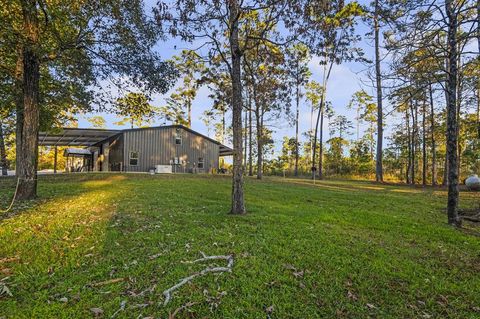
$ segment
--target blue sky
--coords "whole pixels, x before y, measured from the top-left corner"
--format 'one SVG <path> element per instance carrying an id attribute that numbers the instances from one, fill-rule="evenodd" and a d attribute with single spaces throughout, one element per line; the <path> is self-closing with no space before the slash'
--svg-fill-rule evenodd
<path id="1" fill-rule="evenodd" d="M 366 74 L 360 71 L 365 70 L 366 66 L 362 64 L 354 62 L 334 66 L 332 72 L 327 91 L 327 99 L 332 102 L 335 113 L 345 115 L 353 122 L 355 116 L 354 112 L 346 107 L 353 93 L 363 88 L 371 95 L 375 96 L 373 88 L 369 84 Z M 211 106 L 212 102 L 208 97 L 208 88 L 202 87 L 198 92 L 197 96 L 193 104 L 192 113 L 192 128 L 195 130 L 207 135 L 207 128 L 201 120 L 201 116 L 202 112 Z M 165 42 L 158 43 L 156 49 L 164 59 L 168 59 L 177 54 L 183 49 L 194 47 L 177 39 L 169 39 Z M 275 150 L 279 151 L 281 147 L 281 143 L 283 136 L 294 136 L 294 129 L 293 125 L 285 125 L 286 120 L 282 120 L 278 125 L 274 125 L 274 138 L 276 142 Z M 301 103 L 300 131 L 305 133 L 310 127 L 310 107 L 304 99 Z M 312 73 L 312 79 L 321 82 L 323 69 L 319 64 L 319 58 L 314 56 L 309 63 L 309 67 Z M 364 51 L 367 58 L 373 59 L 373 50 L 370 41 L 364 38 L 359 45 Z M 106 119 L 108 128 L 123 128 L 113 123 L 120 120 L 112 114 L 98 113 Z M 153 97 L 152 105 L 161 106 L 165 104 L 164 98 L 170 95 L 173 88 L 170 92 L 164 95 L 157 95 Z M 98 114 L 86 114 L 79 118 L 79 127 L 91 127 L 91 125 L 87 120 L 87 118 Z M 358 33 L 363 36 L 367 31 L 367 27 L 361 22 L 359 22 Z M 159 125 L 163 124 L 163 120 L 157 120 L 151 125 Z M 150 6 L 147 1 L 147 8 Z M 388 112 L 388 104 L 386 108 Z M 214 135 L 212 131 L 210 135 Z"/>

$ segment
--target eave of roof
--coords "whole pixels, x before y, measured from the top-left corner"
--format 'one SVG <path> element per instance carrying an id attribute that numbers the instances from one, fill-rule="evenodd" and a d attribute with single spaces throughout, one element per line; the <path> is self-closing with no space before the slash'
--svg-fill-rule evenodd
<path id="1" fill-rule="evenodd" d="M 68 148 L 64 150 L 64 154 L 77 155 L 91 155 L 92 153 L 89 149 L 73 148 Z"/>

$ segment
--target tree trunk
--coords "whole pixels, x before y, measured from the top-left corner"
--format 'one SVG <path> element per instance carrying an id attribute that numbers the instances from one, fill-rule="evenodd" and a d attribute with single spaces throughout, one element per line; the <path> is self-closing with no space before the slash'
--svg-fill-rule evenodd
<path id="1" fill-rule="evenodd" d="M 312 153 L 313 151 L 312 158 L 312 179 L 315 179 L 316 175 L 316 162 L 315 164 L 316 156 L 317 140 L 319 125 L 320 122 L 323 118 L 322 114 L 323 106 L 323 98 L 324 94 L 323 93 L 320 99 L 320 107 L 318 111 L 315 127 L 314 134 L 313 146 L 311 147 L 313 148 Z M 322 149 L 322 146 L 320 146 L 320 149 Z"/>
<path id="2" fill-rule="evenodd" d="M 252 125 L 252 109 L 250 108 L 249 112 L 249 116 L 248 120 L 249 124 L 249 134 L 248 153 L 249 170 L 248 174 L 249 176 L 253 176 L 253 148 L 252 144 L 253 140 Z"/>
<path id="3" fill-rule="evenodd" d="M 243 131 L 244 145 L 245 150 L 247 147 L 248 131 L 246 127 L 246 125 Z M 244 166 L 245 168 L 247 164 L 247 153 L 248 152 L 244 151 L 244 156 L 243 160 Z M 245 109 L 244 118 L 244 122 L 247 123 L 248 123 L 248 111 L 249 110 Z M 248 104 L 250 104 L 249 102 Z"/>
<path id="4" fill-rule="evenodd" d="M 261 104 L 258 99 L 256 82 L 254 77 L 252 74 L 252 87 L 253 99 L 255 106 L 254 114 L 255 114 L 256 127 L 257 149 L 257 179 L 263 179 L 263 142 L 262 144 L 263 138 L 263 122 L 262 117 L 263 117 Z M 253 174 L 253 168 L 252 171 Z"/>
<path id="5" fill-rule="evenodd" d="M 326 96 L 326 91 L 327 85 L 331 72 L 333 65 L 334 61 L 331 61 L 327 72 L 327 61 L 325 61 L 324 68 L 324 75 L 322 85 L 323 85 L 322 92 L 320 100 L 320 108 L 317 117 L 315 127 L 314 139 L 313 143 L 312 166 L 312 179 L 315 179 L 315 173 L 316 175 L 315 168 L 316 170 L 315 163 L 317 140 L 319 123 L 321 118 L 322 126 L 322 133 L 323 131 L 323 113 Z M 323 140 L 321 146 L 320 144 L 320 148 L 321 156 L 323 157 Z M 323 173 L 321 172 L 322 168 L 321 166 L 319 169 L 319 176 L 323 177 Z M 323 158 L 319 159 L 321 162 Z"/>
<path id="6" fill-rule="evenodd" d="M 226 123 L 225 110 L 224 108 L 222 111 L 222 143 L 225 144 L 226 127 Z"/>
<path id="7" fill-rule="evenodd" d="M 427 161 L 426 140 L 426 102 L 423 102 L 422 107 L 422 185 L 426 187 L 427 181 Z"/>
<path id="8" fill-rule="evenodd" d="M 480 153 L 480 77 L 478 77 L 477 82 L 477 147 L 476 151 Z M 478 48 L 478 52 L 480 52 L 480 23 L 478 23 L 479 20 L 480 22 L 480 0 L 477 0 L 477 38 Z"/>
<path id="9" fill-rule="evenodd" d="M 371 122 L 370 125 L 370 131 L 372 135 L 370 139 L 370 160 L 374 161 L 373 160 L 373 156 L 375 144 L 374 143 L 374 138 L 373 134 L 374 130 L 373 125 L 374 127 L 374 123 Z M 382 172 L 383 172 L 383 168 L 382 167 Z M 383 173 L 382 174 L 383 177 Z"/>
<path id="10" fill-rule="evenodd" d="M 320 127 L 319 146 L 319 166 L 318 175 L 320 180 L 322 180 L 324 176 L 323 175 L 323 137 L 324 117 L 324 107 L 322 102 L 320 112 L 321 112 L 320 117 Z"/>
<path id="11" fill-rule="evenodd" d="M 446 153 L 444 160 L 444 170 L 443 177 L 442 186 L 447 186 L 448 184 L 448 157 Z"/>
<path id="12" fill-rule="evenodd" d="M 408 154 L 407 159 L 408 159 L 407 163 L 406 176 L 406 183 L 409 184 L 411 183 L 411 181 L 412 155 L 411 157 L 412 152 L 411 133 L 409 118 L 409 109 L 407 106 L 405 114 L 407 134 L 407 148 Z"/>
<path id="13" fill-rule="evenodd" d="M 416 121 L 415 112 L 413 108 L 413 104 L 412 102 L 410 106 L 411 110 L 412 124 L 411 145 L 411 184 L 415 185 L 416 181 L 416 151 L 417 131 L 417 125 Z"/>
<path id="14" fill-rule="evenodd" d="M 294 176 L 298 176 L 299 153 L 299 112 L 300 94 L 299 90 L 300 90 L 299 86 L 298 73 L 298 64 L 297 66 L 297 70 L 296 97 L 296 108 L 295 129 L 295 161 L 294 172 Z"/>
<path id="15" fill-rule="evenodd" d="M 314 140 L 312 135 L 314 130 L 313 131 L 314 107 L 312 104 L 310 114 L 310 134 L 309 138 L 310 148 L 310 155 L 309 153 L 311 167 L 315 166 L 314 165 L 313 154 L 313 142 Z"/>
<path id="16" fill-rule="evenodd" d="M 477 86 L 478 84 L 477 91 L 477 138 L 479 141 L 479 143 L 477 145 L 477 151 L 480 151 L 480 81 L 479 79 Z"/>
<path id="17" fill-rule="evenodd" d="M 415 166 L 414 166 L 417 170 L 420 168 L 418 154 L 419 154 L 420 146 L 420 132 L 418 116 L 418 100 L 415 104 L 414 113 L 415 132 L 414 139 L 415 137 L 414 144 L 414 156 Z M 416 180 L 414 178 L 414 185 Z"/>
<path id="18" fill-rule="evenodd" d="M 191 128 L 192 122 L 192 105 L 191 101 L 188 101 L 187 107 L 188 111 L 188 127 Z"/>
<path id="19" fill-rule="evenodd" d="M 457 148 L 458 148 L 457 169 L 458 178 L 460 179 L 461 173 L 461 167 L 462 151 L 462 146 L 459 142 Z M 460 184 L 460 181 L 459 182 Z"/>
<path id="20" fill-rule="evenodd" d="M 446 0 L 445 4 L 448 21 L 448 31 L 447 38 L 448 44 L 447 51 L 448 61 L 447 84 L 448 99 L 447 108 L 447 147 L 448 169 L 448 193 L 447 208 L 448 222 L 450 225 L 461 226 L 461 220 L 458 215 L 459 191 L 458 187 L 457 142 L 458 138 L 457 107 L 457 100 L 456 92 L 458 76 L 457 63 L 458 56 L 457 47 L 457 16 L 454 10 L 454 5 L 451 0 Z"/>
<path id="21" fill-rule="evenodd" d="M 477 140 L 478 138 L 477 145 L 477 152 L 480 151 L 480 77 L 478 77 L 477 82 Z M 477 38 L 478 48 L 478 52 L 480 52 L 480 23 L 478 23 L 479 20 L 480 22 L 480 0 L 477 0 Z"/>
<path id="22" fill-rule="evenodd" d="M 457 86 L 456 90 L 457 120 L 457 134 L 456 132 L 457 140 L 457 150 L 458 154 L 457 161 L 457 173 L 460 179 L 461 173 L 461 160 L 462 150 L 460 136 L 460 129 L 461 123 L 460 112 L 462 100 L 463 80 L 463 73 L 461 69 L 461 57 L 462 56 L 458 55 L 457 62 Z M 458 53 L 461 49 L 461 45 L 462 44 L 458 43 L 457 48 Z"/>
<path id="23" fill-rule="evenodd" d="M 7 166 L 7 160 L 5 142 L 3 128 L 3 124 L 4 123 L 0 122 L 0 165 L 2 169 L 1 174 L 2 176 L 6 176 L 7 174 L 8 167 Z"/>
<path id="24" fill-rule="evenodd" d="M 257 106 L 256 114 L 257 136 L 257 179 L 262 179 L 263 175 L 263 128 L 261 122 L 261 110 Z"/>
<path id="25" fill-rule="evenodd" d="M 39 119 L 38 93 L 39 94 L 40 63 L 37 51 L 38 37 L 38 19 L 37 14 L 36 1 L 31 1 L 25 0 L 21 2 L 23 16 L 24 30 L 26 37 L 26 42 L 23 51 L 23 122 L 20 126 L 21 134 L 21 149 L 16 151 L 19 152 L 17 167 L 19 181 L 17 194 L 16 198 L 20 200 L 32 199 L 36 197 L 37 181 L 38 145 Z"/>
<path id="26" fill-rule="evenodd" d="M 243 108 L 242 93 L 241 68 L 241 62 L 242 54 L 239 43 L 239 24 L 240 10 L 238 0 L 232 0 L 228 2 L 229 12 L 229 24 L 230 28 L 229 41 L 231 53 L 231 68 L 230 72 L 232 85 L 232 116 L 233 138 L 233 164 L 232 197 L 231 214 L 242 214 L 246 213 L 244 199 L 244 186 L 243 173 L 244 169 L 242 163 L 243 156 L 242 133 L 242 112 Z"/>
<path id="27" fill-rule="evenodd" d="M 477 125 L 477 141 L 478 139 L 477 146 L 477 151 L 480 151 L 480 78 L 477 85 Z"/>
<path id="28" fill-rule="evenodd" d="M 16 136 L 15 134 L 16 142 L 16 157 L 15 161 L 16 165 L 16 170 L 15 170 L 17 178 L 19 177 L 19 173 L 17 164 L 20 162 L 22 146 L 22 141 L 23 116 L 24 111 L 23 110 L 23 49 L 20 45 L 17 48 L 17 56 L 15 72 L 15 79 L 14 88 L 15 96 L 16 118 Z"/>
<path id="29" fill-rule="evenodd" d="M 432 160 L 432 186 L 436 186 L 437 184 L 437 173 L 436 152 L 435 127 L 435 114 L 434 107 L 433 92 L 431 83 L 429 87 L 430 101 L 430 114 L 431 128 Z"/>
<path id="30" fill-rule="evenodd" d="M 376 164 L 376 182 L 383 182 L 383 105 L 381 74 L 380 56 L 379 41 L 380 43 L 379 34 L 379 0 L 375 0 L 374 26 L 375 48 L 375 59 L 376 79 L 377 101 L 377 141 Z"/>
<path id="31" fill-rule="evenodd" d="M 316 176 L 316 162 L 315 164 L 316 158 L 316 149 L 317 145 L 318 127 L 320 119 L 320 108 L 318 111 L 315 127 L 313 139 L 312 152 L 312 168 L 311 166 L 312 179 L 314 180 Z"/>

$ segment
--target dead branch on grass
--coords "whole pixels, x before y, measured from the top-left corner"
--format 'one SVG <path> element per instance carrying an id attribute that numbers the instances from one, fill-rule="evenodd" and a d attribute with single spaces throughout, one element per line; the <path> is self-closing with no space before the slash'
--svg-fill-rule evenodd
<path id="1" fill-rule="evenodd" d="M 120 308 L 114 312 L 112 316 L 110 317 L 113 318 L 118 314 L 123 311 L 125 311 L 125 309 L 127 301 L 125 300 L 123 300 L 120 304 Z"/>
<path id="2" fill-rule="evenodd" d="M 233 255 L 228 255 L 208 256 L 201 251 L 202 258 L 193 261 L 190 263 L 196 263 L 205 261 L 216 260 L 227 260 L 227 267 L 208 267 L 199 272 L 193 274 L 180 280 L 177 284 L 169 288 L 163 292 L 165 299 L 163 304 L 166 305 L 170 302 L 172 292 L 178 289 L 187 283 L 198 277 L 202 277 L 209 273 L 214 273 L 231 272 L 234 262 Z"/>
<path id="3" fill-rule="evenodd" d="M 465 220 L 473 222 L 475 222 L 479 223 L 480 221 L 480 214 L 475 216 L 461 215 L 460 217 Z"/>

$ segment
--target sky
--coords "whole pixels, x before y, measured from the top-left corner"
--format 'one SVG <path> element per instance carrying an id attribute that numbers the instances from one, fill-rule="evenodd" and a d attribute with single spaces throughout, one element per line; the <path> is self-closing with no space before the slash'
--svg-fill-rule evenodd
<path id="1" fill-rule="evenodd" d="M 372 96 L 375 96 L 374 89 L 371 85 L 365 73 L 366 65 L 356 62 L 350 62 L 339 65 L 335 65 L 332 70 L 330 80 L 327 86 L 327 100 L 331 102 L 334 110 L 336 114 L 347 116 L 351 121 L 355 123 L 355 112 L 346 108 L 354 92 L 363 89 Z M 209 92 L 207 88 L 201 87 L 198 92 L 192 108 L 192 129 L 208 136 L 208 131 L 201 119 L 201 115 L 206 109 L 211 107 L 212 103 L 208 96 Z M 160 42 L 156 45 L 155 50 L 160 53 L 163 59 L 169 59 L 173 56 L 180 53 L 184 48 L 192 48 L 194 46 L 176 39 L 169 38 L 166 42 Z M 276 155 L 281 151 L 281 145 L 284 136 L 293 137 L 295 133 L 293 122 L 285 126 L 286 120 L 282 122 L 273 125 L 273 137 L 276 143 L 274 148 Z M 120 120 L 115 115 L 103 113 L 96 113 L 94 114 L 86 114 L 80 117 L 78 125 L 83 128 L 91 127 L 91 123 L 86 119 L 95 115 L 101 115 L 107 120 L 107 128 L 116 129 L 128 127 L 113 124 Z M 300 118 L 299 122 L 300 132 L 304 132 L 310 129 L 310 106 L 307 101 L 303 99 L 300 106 Z M 358 27 L 358 34 L 362 35 L 363 39 L 358 45 L 362 48 L 365 53 L 366 58 L 373 60 L 373 49 L 370 40 L 365 39 L 364 35 L 368 30 L 367 26 L 360 21 Z M 314 55 L 308 65 L 312 74 L 311 79 L 321 83 L 323 68 L 319 63 L 320 59 Z M 156 106 L 161 106 L 165 105 L 165 99 L 175 90 L 175 86 L 166 95 L 157 95 L 153 96 L 152 104 Z M 155 120 L 151 125 L 156 126 L 164 124 L 164 120 Z M 147 9 L 153 5 L 155 1 L 147 1 L 146 5 Z M 389 130 L 387 123 L 386 131 L 387 135 Z M 209 133 L 213 137 L 214 132 Z M 328 139 L 328 130 L 326 130 L 327 137 Z M 365 123 L 361 129 L 365 128 Z M 388 111 L 388 102 L 386 108 Z M 350 137 L 354 138 L 355 134 Z"/>

